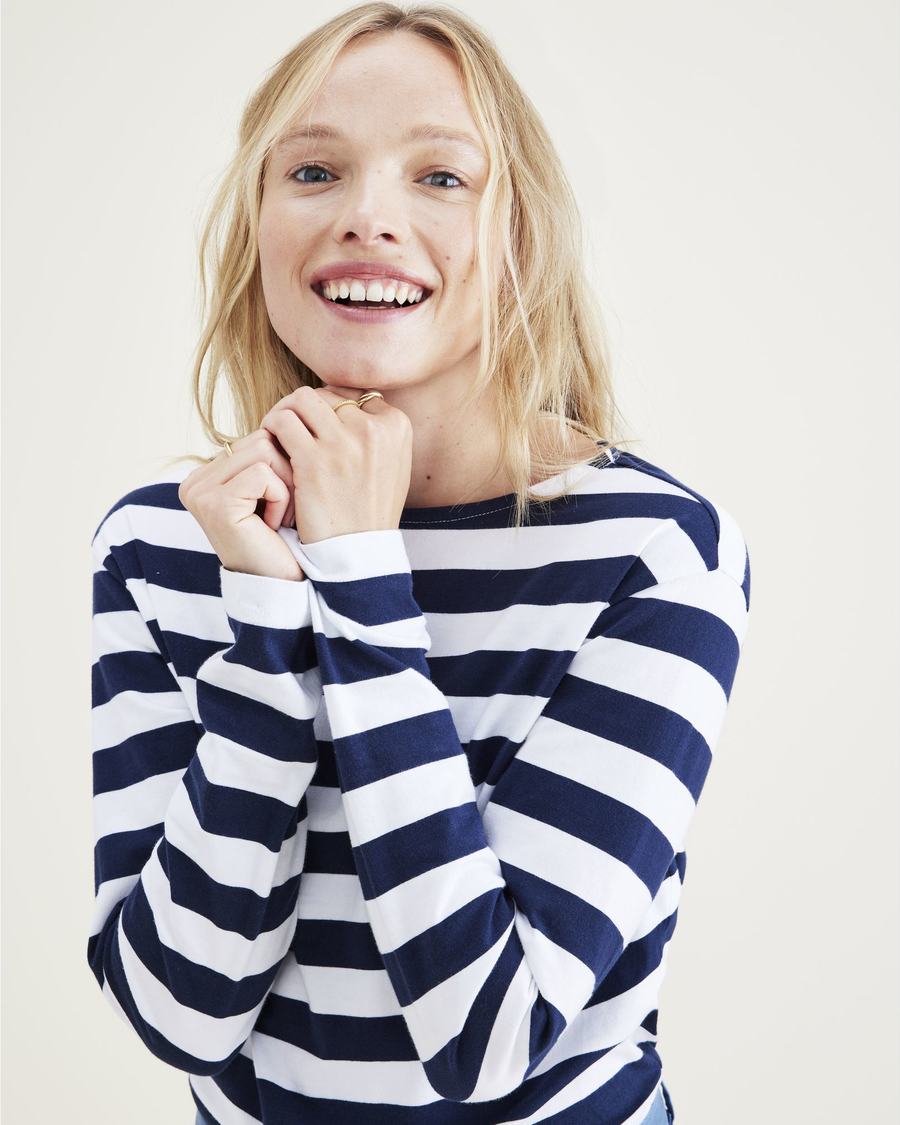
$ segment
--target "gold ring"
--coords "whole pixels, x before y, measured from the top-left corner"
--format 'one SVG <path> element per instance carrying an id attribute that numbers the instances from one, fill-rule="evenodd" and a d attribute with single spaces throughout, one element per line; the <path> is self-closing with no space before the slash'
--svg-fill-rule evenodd
<path id="1" fill-rule="evenodd" d="M 351 404 L 359 407 L 359 403 L 355 400 L 349 399 L 348 400 L 344 400 L 333 407 L 336 412 L 342 406 Z"/>
<path id="2" fill-rule="evenodd" d="M 224 441 L 222 445 L 226 452 L 229 456 L 233 456 L 233 451 L 230 442 Z"/>
<path id="3" fill-rule="evenodd" d="M 383 393 L 375 391 L 365 393 L 358 401 L 358 404 L 361 404 L 370 399 L 375 397 L 379 398 L 383 400 L 384 398 Z"/>

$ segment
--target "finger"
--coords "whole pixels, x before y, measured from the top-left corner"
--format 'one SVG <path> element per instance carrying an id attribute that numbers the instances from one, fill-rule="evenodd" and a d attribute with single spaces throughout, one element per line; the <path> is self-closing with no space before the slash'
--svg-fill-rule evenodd
<path id="1" fill-rule="evenodd" d="M 356 407 L 345 406 L 340 410 L 336 409 L 341 403 L 356 402 L 364 392 L 353 388 L 347 388 L 348 393 L 344 394 L 325 388 L 320 388 L 315 391 L 322 406 L 328 406 L 336 423 L 344 426 L 365 424 L 354 416 L 364 412 L 367 403 Z M 320 412 L 324 419 L 324 411 Z M 323 420 L 323 426 L 328 426 Z"/>
<path id="2" fill-rule="evenodd" d="M 336 436 L 340 431 L 336 428 L 346 424 L 344 416 L 335 409 L 341 402 L 354 401 L 361 395 L 360 391 L 349 388 L 347 394 L 337 394 L 325 388 L 317 388 L 301 387 L 290 396 L 287 405 L 290 410 L 298 415 L 315 438 L 320 439 L 327 436 Z M 345 412 L 356 413 L 361 409 L 348 407 Z"/>
<path id="3" fill-rule="evenodd" d="M 277 442 L 267 430 L 260 428 L 232 444 L 233 456 L 228 456 L 226 450 L 205 467 L 213 471 L 205 473 L 204 480 L 208 487 L 226 485 L 254 464 L 263 463 L 282 480 L 288 496 L 286 502 L 274 506 L 263 497 L 259 497 L 258 513 L 268 525 L 277 528 L 285 514 L 285 506 L 288 501 L 293 508 L 293 468 L 290 460 L 283 452 Z"/>
<path id="4" fill-rule="evenodd" d="M 277 530 L 290 497 L 290 491 L 279 474 L 275 472 L 271 465 L 261 461 L 256 461 L 245 467 L 226 483 L 224 487 L 230 496 L 241 500 L 254 501 L 256 512 L 272 530 Z M 264 512 L 259 511 L 260 506 L 264 506 Z"/>
<path id="5" fill-rule="evenodd" d="M 274 412 L 268 422 L 268 427 L 275 441 L 285 450 L 292 472 L 307 463 L 308 459 L 315 454 L 315 439 L 305 423 L 294 410 L 288 409 Z"/>
<path id="6" fill-rule="evenodd" d="M 327 384 L 322 388 L 316 388 L 317 392 L 327 391 L 337 395 L 342 399 L 351 398 L 356 399 L 360 397 L 364 392 L 357 388 L 345 386 Z"/>

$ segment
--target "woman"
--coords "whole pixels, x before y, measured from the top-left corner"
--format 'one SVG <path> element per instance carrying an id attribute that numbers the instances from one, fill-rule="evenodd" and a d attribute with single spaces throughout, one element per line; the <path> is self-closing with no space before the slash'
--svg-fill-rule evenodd
<path id="1" fill-rule="evenodd" d="M 372 3 L 341 13 L 285 55 L 245 109 L 238 152 L 201 242 L 201 262 L 221 222 L 209 316 L 194 372 L 196 400 L 218 454 L 127 494 L 107 514 L 94 536 L 94 735 L 96 906 L 87 956 L 108 1001 L 159 1059 L 188 1072 L 200 1123 L 557 1121 L 629 1125 L 675 1120 L 657 1048 L 657 999 L 686 863 L 683 844 L 724 716 L 746 627 L 750 567 L 742 534 L 728 513 L 612 440 L 615 416 L 597 316 L 581 264 L 575 206 L 545 128 L 483 31 L 454 9 Z M 210 421 L 216 374 L 229 379 L 242 436 L 226 441 Z M 198 373 L 208 354 L 213 382 L 201 402 Z"/>

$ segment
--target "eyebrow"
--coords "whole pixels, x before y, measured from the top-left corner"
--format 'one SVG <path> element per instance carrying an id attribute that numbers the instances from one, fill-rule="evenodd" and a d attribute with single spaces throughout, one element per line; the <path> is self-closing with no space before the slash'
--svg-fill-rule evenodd
<path id="1" fill-rule="evenodd" d="M 408 144 L 429 141 L 447 141 L 468 149 L 481 156 L 485 154 L 479 142 L 469 133 L 447 126 L 422 124 L 409 128 L 401 138 L 402 142 Z M 296 142 L 313 139 L 346 141 L 347 137 L 339 130 L 325 124 L 312 124 L 292 131 L 279 142 L 277 148 L 282 149 Z"/>

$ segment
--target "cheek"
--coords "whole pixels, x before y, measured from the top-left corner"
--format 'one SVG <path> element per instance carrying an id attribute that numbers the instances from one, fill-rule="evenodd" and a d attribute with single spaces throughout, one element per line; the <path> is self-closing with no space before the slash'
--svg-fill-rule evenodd
<path id="1" fill-rule="evenodd" d="M 265 272 L 272 273 L 274 269 L 290 262 L 297 262 L 301 260 L 298 256 L 301 251 L 298 237 L 294 232 L 296 228 L 288 216 L 280 214 L 278 208 L 274 205 L 261 208 L 259 219 L 258 245 L 261 268 Z"/>

